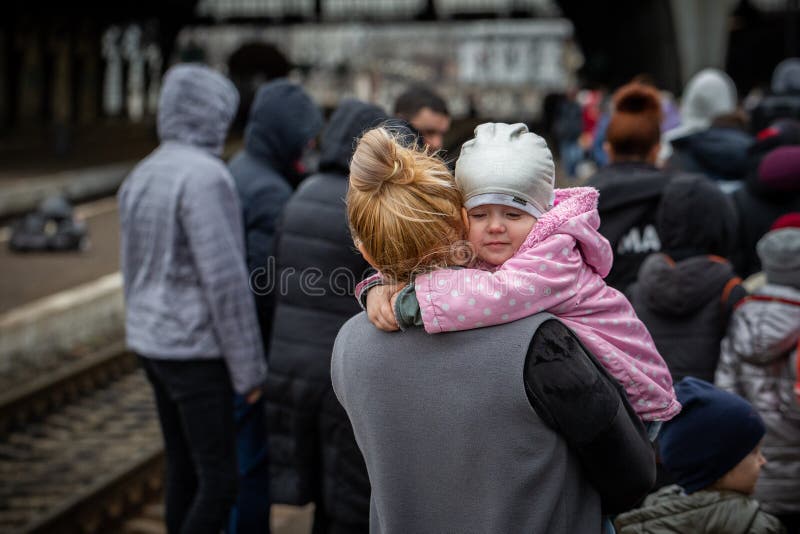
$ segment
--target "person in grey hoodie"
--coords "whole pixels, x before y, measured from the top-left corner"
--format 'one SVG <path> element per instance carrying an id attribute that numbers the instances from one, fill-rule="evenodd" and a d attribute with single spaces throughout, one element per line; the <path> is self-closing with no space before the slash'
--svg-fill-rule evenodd
<path id="1" fill-rule="evenodd" d="M 323 125 L 322 113 L 303 88 L 285 79 L 279 79 L 262 85 L 258 90 L 250 111 L 245 133 L 245 146 L 230 162 L 229 167 L 240 198 L 245 229 L 247 266 L 255 296 L 262 339 L 268 342 L 272 325 L 273 295 L 269 288 L 270 276 L 275 273 L 274 243 L 278 218 L 300 177 L 297 166 L 303 152 Z M 266 416 L 263 401 L 250 405 L 242 395 L 235 398 L 237 453 L 240 475 L 239 497 L 231 517 L 230 534 L 261 533 L 268 532 L 270 507 Z"/>
<path id="2" fill-rule="evenodd" d="M 154 390 L 166 451 L 166 521 L 169 533 L 219 533 L 236 498 L 237 476 L 233 414 L 233 391 L 244 395 L 253 403 L 259 398 L 266 371 L 255 308 L 248 284 L 240 209 L 233 181 L 220 157 L 228 129 L 237 108 L 238 94 L 232 83 L 222 75 L 201 65 L 183 64 L 171 68 L 164 76 L 158 111 L 159 147 L 133 169 L 122 185 L 118 197 L 121 226 L 121 263 L 124 283 L 127 345 L 138 354 Z"/>
<path id="3" fill-rule="evenodd" d="M 766 426 L 763 450 L 768 461 L 756 486 L 755 497 L 763 503 L 764 509 L 777 516 L 787 527 L 790 534 L 800 532 L 800 400 L 793 389 L 798 378 L 798 361 L 800 346 L 800 212 L 779 218 L 771 231 L 759 240 L 757 248 L 768 282 L 743 301 L 733 314 L 727 335 L 722 341 L 720 359 L 715 381 L 719 387 L 741 395 L 752 403 L 763 419 Z"/>

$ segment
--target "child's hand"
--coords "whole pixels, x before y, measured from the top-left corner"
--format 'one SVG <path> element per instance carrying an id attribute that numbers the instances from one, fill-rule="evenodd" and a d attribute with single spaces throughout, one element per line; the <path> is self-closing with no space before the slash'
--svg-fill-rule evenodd
<path id="1" fill-rule="evenodd" d="M 376 286 L 367 291 L 367 314 L 370 321 L 379 329 L 388 332 L 395 331 L 399 329 L 394 311 L 394 301 L 398 292 L 402 289 L 402 285 L 389 284 Z"/>

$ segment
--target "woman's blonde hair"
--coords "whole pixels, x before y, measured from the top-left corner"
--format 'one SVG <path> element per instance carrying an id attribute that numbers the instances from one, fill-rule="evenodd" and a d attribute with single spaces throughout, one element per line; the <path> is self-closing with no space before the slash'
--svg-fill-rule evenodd
<path id="1" fill-rule="evenodd" d="M 468 259 L 462 249 L 465 230 L 461 215 L 462 197 L 449 170 L 439 158 L 424 152 L 404 147 L 390 131 L 382 126 L 365 133 L 359 141 L 351 162 L 347 200 L 348 217 L 354 240 L 359 243 L 385 277 L 397 282 L 405 283 L 421 272 L 450 265 L 464 264 Z"/>

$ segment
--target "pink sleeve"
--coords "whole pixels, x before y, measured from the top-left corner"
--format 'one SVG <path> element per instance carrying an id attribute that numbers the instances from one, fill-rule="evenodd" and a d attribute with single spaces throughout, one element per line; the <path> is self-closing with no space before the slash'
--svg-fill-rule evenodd
<path id="1" fill-rule="evenodd" d="M 375 285 L 380 285 L 376 282 L 382 282 L 383 277 L 382 277 L 381 273 L 376 273 L 363 280 L 357 284 L 354 291 L 354 295 L 357 300 L 361 305 L 364 310 L 366 310 L 366 308 L 362 297 L 366 297 L 362 293 Z"/>
<path id="2" fill-rule="evenodd" d="M 513 321 L 546 310 L 558 313 L 566 311 L 565 307 L 573 306 L 576 294 L 575 285 L 583 265 L 580 255 L 574 248 L 574 241 L 566 235 L 547 240 L 547 244 L 513 257 L 493 272 L 475 269 L 441 270 L 417 276 L 415 280 L 415 289 L 425 330 L 429 333 L 474 329 Z"/>

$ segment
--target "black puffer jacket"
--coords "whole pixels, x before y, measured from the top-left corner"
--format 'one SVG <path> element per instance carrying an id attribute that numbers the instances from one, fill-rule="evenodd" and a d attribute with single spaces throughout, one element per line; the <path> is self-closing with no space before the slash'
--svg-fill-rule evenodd
<path id="1" fill-rule="evenodd" d="M 588 185 L 597 188 L 600 193 L 598 208 L 601 218 L 600 233 L 609 240 L 614 252 L 614 262 L 610 273 L 606 278 L 607 284 L 623 292 L 635 280 L 640 266 L 649 254 L 660 251 L 661 244 L 655 225 L 655 214 L 661 198 L 662 191 L 672 178 L 672 174 L 645 163 L 615 163 L 599 170 L 589 181 Z"/>
<path id="2" fill-rule="evenodd" d="M 354 100 L 345 100 L 336 110 L 322 139 L 319 173 L 305 180 L 286 205 L 277 241 L 278 279 L 284 288 L 277 294 L 270 350 L 270 364 L 265 392 L 269 422 L 271 494 L 274 502 L 300 505 L 314 500 L 317 508 L 315 532 L 364 532 L 368 531 L 370 490 L 366 469 L 347 417 L 331 389 L 330 360 L 334 341 L 340 327 L 361 309 L 353 296 L 354 285 L 364 277 L 369 266 L 354 248 L 348 227 L 345 202 L 349 163 L 359 135 L 386 119 L 385 113 L 378 107 Z"/>

